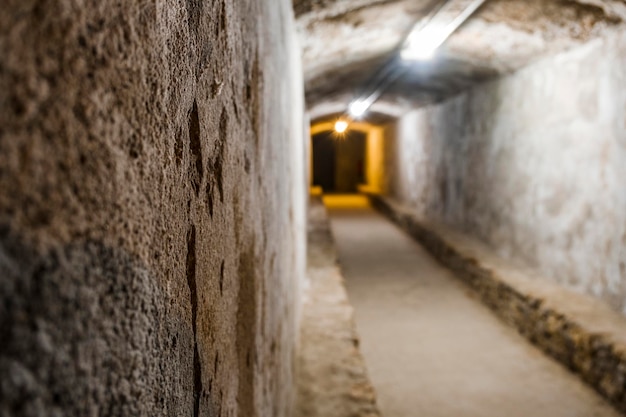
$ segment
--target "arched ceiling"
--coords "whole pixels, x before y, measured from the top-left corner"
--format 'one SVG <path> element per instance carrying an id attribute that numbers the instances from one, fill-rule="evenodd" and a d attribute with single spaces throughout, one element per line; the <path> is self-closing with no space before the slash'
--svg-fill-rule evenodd
<path id="1" fill-rule="evenodd" d="M 463 26 L 452 36 L 433 61 L 412 67 L 407 73 L 391 86 L 383 99 L 397 103 L 406 102 L 412 105 L 441 100 L 477 83 L 518 69 L 542 57 L 559 52 L 591 40 L 626 20 L 626 3 L 622 0 L 487 0 L 486 4 Z M 426 16 L 442 0 L 293 0 L 303 47 L 307 101 L 311 109 L 329 102 L 347 102 L 384 63 L 395 56 L 395 51 L 415 22 Z"/>

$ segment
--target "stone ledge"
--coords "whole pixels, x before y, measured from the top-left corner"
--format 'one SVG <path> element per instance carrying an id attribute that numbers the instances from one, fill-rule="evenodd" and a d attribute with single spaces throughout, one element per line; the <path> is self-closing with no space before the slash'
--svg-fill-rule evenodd
<path id="1" fill-rule="evenodd" d="M 497 257 L 489 248 L 442 225 L 423 224 L 404 208 L 386 198 L 374 195 L 369 195 L 373 207 L 379 210 L 415 238 L 437 259 L 477 292 L 484 303 L 488 306 L 504 321 L 515 328 L 535 345 L 573 371 L 613 404 L 621 413 L 626 413 L 626 318 L 595 299 L 547 282 L 535 273 Z"/>

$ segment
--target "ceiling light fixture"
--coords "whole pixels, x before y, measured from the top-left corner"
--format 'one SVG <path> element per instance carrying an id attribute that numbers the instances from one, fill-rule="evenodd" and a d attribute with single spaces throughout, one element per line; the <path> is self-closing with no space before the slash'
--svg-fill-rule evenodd
<path id="1" fill-rule="evenodd" d="M 352 101 L 348 107 L 348 112 L 350 117 L 357 120 L 362 119 L 371 107 L 380 97 L 389 86 L 405 73 L 406 69 L 403 65 L 400 67 L 393 68 L 390 72 L 376 81 L 376 85 L 372 85 L 369 95 L 365 96 L 365 95 Z"/>
<path id="2" fill-rule="evenodd" d="M 408 36 L 400 53 L 402 59 L 409 61 L 422 61 L 431 59 L 435 56 L 436 52 L 460 26 L 464 23 L 484 4 L 486 0 L 473 0 L 451 21 L 445 23 L 445 17 L 447 13 L 445 6 L 439 9 L 426 25 L 421 22 L 416 25 Z M 453 2 L 457 5 L 459 1 L 452 1 L 445 4 L 454 7 Z"/>
<path id="3" fill-rule="evenodd" d="M 342 134 L 346 132 L 349 126 L 349 124 L 347 121 L 343 120 L 338 120 L 335 124 L 335 130 L 337 133 Z"/>
<path id="4" fill-rule="evenodd" d="M 437 50 L 445 41 L 445 36 L 443 33 L 443 28 L 439 28 L 429 27 L 415 33 L 412 33 L 408 38 L 403 49 L 401 50 L 400 55 L 403 60 L 412 61 L 426 61 L 432 59 L 435 55 Z"/>
<path id="5" fill-rule="evenodd" d="M 442 0 L 426 17 L 415 24 L 399 50 L 400 59 L 408 62 L 429 60 L 433 58 L 438 50 L 458 28 L 474 14 L 487 0 Z M 409 65 L 397 65 L 397 59 L 390 59 L 366 85 L 363 92 L 349 104 L 347 118 L 357 120 L 362 118 L 373 104 L 380 98 L 387 88 L 408 71 Z"/>
<path id="6" fill-rule="evenodd" d="M 349 112 L 352 117 L 356 119 L 363 117 L 371 105 L 369 98 L 364 99 L 358 99 L 353 101 L 349 106 Z"/>

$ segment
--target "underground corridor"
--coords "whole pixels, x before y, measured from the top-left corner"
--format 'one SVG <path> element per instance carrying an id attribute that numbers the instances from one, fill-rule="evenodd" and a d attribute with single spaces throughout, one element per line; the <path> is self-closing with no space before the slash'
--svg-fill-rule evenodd
<path id="1" fill-rule="evenodd" d="M 0 5 L 0 416 L 423 417 L 614 417 L 626 415 L 626 5 L 624 0 L 193 0 L 79 1 L 5 0 Z"/>

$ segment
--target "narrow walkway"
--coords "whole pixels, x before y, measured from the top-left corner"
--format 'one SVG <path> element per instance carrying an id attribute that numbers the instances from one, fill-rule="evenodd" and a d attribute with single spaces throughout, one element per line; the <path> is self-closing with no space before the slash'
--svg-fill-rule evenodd
<path id="1" fill-rule="evenodd" d="M 350 300 L 354 307 L 356 323 L 367 368 L 378 397 L 378 404 L 383 417 L 528 417 L 565 417 L 620 416 L 617 412 L 592 390 L 560 365 L 545 356 L 510 328 L 502 323 L 444 268 L 428 255 L 424 249 L 383 217 L 368 207 L 365 198 L 353 196 L 330 196 L 323 199 L 327 205 Z"/>
<path id="2" fill-rule="evenodd" d="M 336 249 L 332 237 L 326 211 L 320 198 L 315 197 L 310 201 L 308 225 L 307 274 L 308 285 L 305 287 L 301 321 L 301 337 L 297 360 L 297 395 L 295 417 L 380 417 L 375 401 L 375 395 L 366 371 L 364 360 L 358 348 L 358 341 L 353 316 L 353 309 L 349 302 L 337 262 Z"/>

